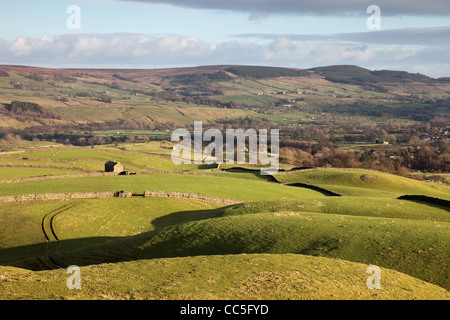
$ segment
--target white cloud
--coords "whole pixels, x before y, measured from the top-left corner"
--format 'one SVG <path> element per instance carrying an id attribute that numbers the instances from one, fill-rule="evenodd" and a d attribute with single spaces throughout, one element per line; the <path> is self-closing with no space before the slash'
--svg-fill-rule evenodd
<path id="1" fill-rule="evenodd" d="M 248 20 L 251 21 L 255 22 L 259 22 L 267 18 L 268 16 L 268 14 L 266 13 L 255 12 L 251 13 Z"/>
<path id="2" fill-rule="evenodd" d="M 29 55 L 33 48 L 31 44 L 29 43 L 28 42 L 27 38 L 23 37 L 19 37 L 12 43 L 9 49 L 11 52 L 17 56 L 24 56 Z"/>
<path id="3" fill-rule="evenodd" d="M 308 41 L 339 42 L 358 43 L 384 45 L 399 45 L 436 46 L 450 46 L 450 27 L 442 27 L 414 28 L 391 29 L 376 31 L 370 31 L 354 33 L 345 33 L 324 35 L 302 34 L 240 34 L 233 36 L 237 38 L 250 38 L 270 40 L 277 39 L 283 37 L 295 41 Z"/>
<path id="4" fill-rule="evenodd" d="M 242 64 L 265 65 L 306 68 L 337 64 L 354 64 L 371 69 L 377 66 L 391 66 L 391 68 L 415 72 L 420 69 L 430 71 L 427 75 L 436 76 L 450 75 L 450 54 L 447 47 L 430 48 L 391 46 L 371 46 L 366 44 L 321 42 L 315 43 L 302 43 L 286 37 L 275 38 L 259 44 L 248 41 L 207 42 L 192 36 L 173 35 L 157 36 L 138 34 L 72 34 L 51 37 L 31 38 L 21 37 L 13 41 L 0 40 L 0 64 L 19 64 L 52 67 L 81 67 L 108 68 L 113 66 L 124 68 L 147 68 L 223 64 Z"/>

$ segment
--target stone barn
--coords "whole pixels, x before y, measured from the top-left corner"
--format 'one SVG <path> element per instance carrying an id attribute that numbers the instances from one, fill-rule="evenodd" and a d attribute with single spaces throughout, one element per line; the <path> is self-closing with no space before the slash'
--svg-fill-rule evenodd
<path id="1" fill-rule="evenodd" d="M 123 171 L 123 165 L 118 162 L 110 161 L 109 161 L 105 163 L 105 172 L 112 172 L 119 173 Z"/>

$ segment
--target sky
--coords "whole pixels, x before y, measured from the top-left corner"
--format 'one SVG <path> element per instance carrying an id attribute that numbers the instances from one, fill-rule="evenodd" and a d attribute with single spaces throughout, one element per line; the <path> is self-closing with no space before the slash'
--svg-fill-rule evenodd
<path id="1" fill-rule="evenodd" d="M 422 73 L 435 78 L 450 76 L 450 2 L 446 0 L 280 0 L 276 1 L 262 0 L 166 0 L 17 0 L 0 2 L 0 64 L 7 64 L 62 68 L 153 68 L 184 67 L 204 65 L 256 65 L 304 68 L 343 64 L 357 65 L 372 70 L 402 70 L 415 73 Z"/>

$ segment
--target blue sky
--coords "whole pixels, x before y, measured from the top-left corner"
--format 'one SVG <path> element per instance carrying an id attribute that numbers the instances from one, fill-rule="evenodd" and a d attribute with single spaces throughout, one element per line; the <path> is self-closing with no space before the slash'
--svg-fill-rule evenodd
<path id="1" fill-rule="evenodd" d="M 142 68 L 173 67 L 212 64 L 242 64 L 275 65 L 303 68 L 336 64 L 355 64 L 371 69 L 393 69 L 424 73 L 434 77 L 450 76 L 450 5 L 447 0 L 430 0 L 422 3 L 410 0 L 389 1 L 378 0 L 381 11 L 381 30 L 369 30 L 365 23 L 370 15 L 366 13 L 367 6 L 378 1 L 352 0 L 341 1 L 331 0 L 318 0 L 314 1 L 292 0 L 271 1 L 267 0 L 232 0 L 228 1 L 202 0 L 185 1 L 181 0 L 160 1 L 156 0 L 99 0 L 95 1 L 79 0 L 19 0 L 0 3 L 0 64 L 18 64 L 48 67 L 107 67 Z M 67 29 L 66 22 L 70 15 L 65 12 L 70 5 L 77 5 L 80 9 L 80 29 Z"/>

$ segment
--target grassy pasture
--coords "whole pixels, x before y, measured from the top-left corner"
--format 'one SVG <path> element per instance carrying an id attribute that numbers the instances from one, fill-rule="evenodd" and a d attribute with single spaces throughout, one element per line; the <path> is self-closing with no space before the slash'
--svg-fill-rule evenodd
<path id="1" fill-rule="evenodd" d="M 176 172 L 185 171 L 200 172 L 204 174 L 258 180 L 271 180 L 266 176 L 262 176 L 258 173 L 241 172 L 205 171 L 208 167 L 204 165 L 186 164 L 177 165 L 172 162 L 171 157 L 172 147 L 175 143 L 164 141 L 152 141 L 145 143 L 136 143 L 122 144 L 120 148 L 110 145 L 92 148 L 74 147 L 70 148 L 38 149 L 27 150 L 19 154 L 15 153 L 0 153 L 0 165 L 7 165 L 24 167 L 23 173 L 18 169 L 11 170 L 6 174 L 4 179 L 16 177 L 47 175 L 52 172 L 58 174 L 88 172 L 97 172 L 104 171 L 104 162 L 111 160 L 120 162 L 124 165 L 125 170 L 138 172 L 150 170 L 155 171 L 165 171 Z M 220 168 L 229 168 L 237 166 L 223 164 Z M 258 170 L 260 166 L 249 166 L 244 166 Z M 55 167 L 55 169 L 43 168 L 46 167 Z M 31 174 L 25 174 L 28 170 Z"/>
<path id="2" fill-rule="evenodd" d="M 383 173 L 363 170 L 315 170 L 280 173 L 275 177 L 282 183 L 300 182 L 315 185 L 340 193 L 344 197 L 327 197 L 313 190 L 267 182 L 258 173 L 239 171 L 234 172 L 220 171 L 202 172 L 199 166 L 175 166 L 170 159 L 171 143 L 152 142 L 143 144 L 125 144 L 126 151 L 114 147 L 33 149 L 19 154 L 0 154 L 0 165 L 31 165 L 27 168 L 0 168 L 0 172 L 11 177 L 65 173 L 71 170 L 103 171 L 104 161 L 118 160 L 130 171 L 154 170 L 193 171 L 198 174 L 170 174 L 166 173 L 126 176 L 84 177 L 0 184 L 0 196 L 33 193 L 47 193 L 126 190 L 138 193 L 149 190 L 189 192 L 247 202 L 227 207 L 202 201 L 174 198 L 119 198 L 64 201 L 29 201 L 6 204 L 0 208 L 0 266 L 0 298 L 129 299 L 191 298 L 206 299 L 238 298 L 247 299 L 448 299 L 450 284 L 446 266 L 450 258 L 448 248 L 450 229 L 448 209 L 417 202 L 394 199 L 402 194 L 420 194 L 449 199 L 447 186 L 432 184 Z M 68 274 L 60 270 L 31 272 L 14 266 L 37 271 L 36 256 L 42 257 L 50 247 L 54 259 L 64 266 L 74 264 L 82 266 L 84 291 L 68 291 L 65 285 Z M 53 224 L 61 242 L 47 245 L 41 229 L 41 219 L 47 213 L 62 205 L 80 201 L 79 205 L 56 217 Z M 370 263 L 382 267 L 382 290 L 367 290 L 365 270 Z M 57 170 L 30 166 L 58 166 Z M 371 179 L 360 179 L 364 175 L 372 175 Z"/>
<path id="3" fill-rule="evenodd" d="M 440 222 L 448 222 L 448 210 L 441 208 L 413 202 L 393 199 L 359 199 L 340 197 L 323 197 L 319 198 L 249 202 L 230 206 L 221 207 L 217 204 L 185 199 L 149 198 L 144 199 L 134 198 L 90 199 L 82 200 L 80 205 L 76 206 L 54 220 L 54 226 L 59 238 L 66 240 L 89 239 L 82 245 L 90 245 L 99 244 L 99 237 L 124 237 L 193 221 L 223 217 L 263 213 L 280 213 L 295 216 L 303 212 L 339 215 L 344 217 L 355 216 L 417 220 Z M 39 222 L 43 215 L 66 203 L 74 203 L 78 201 L 63 202 L 53 201 L 35 201 L 29 202 L 14 203 L 3 207 L 0 213 L 1 222 L 4 227 L 2 234 L 2 248 L 25 246 L 39 244 L 44 240 Z M 64 245 L 60 250 L 74 248 L 70 245 Z M 19 234 L 12 231 L 18 228 L 23 231 Z M 8 260 L 8 256 L 4 254 L 1 260 Z M 32 251 L 21 256 L 32 255 Z"/>
<path id="4" fill-rule="evenodd" d="M 11 179 L 29 177 L 41 176 L 58 175 L 64 174 L 79 173 L 79 171 L 67 169 L 44 168 L 16 167 L 0 167 L 0 179 Z"/>
<path id="5" fill-rule="evenodd" d="M 171 155 L 172 147 L 177 144 L 172 142 L 162 140 L 164 141 L 152 141 L 144 143 L 137 143 L 129 144 L 125 143 L 120 145 L 120 146 L 128 151 L 135 152 L 140 152 L 156 154 L 160 154 L 169 156 Z M 159 133 L 162 134 L 169 134 L 167 133 Z M 109 149 L 110 147 L 104 148 Z"/>
<path id="6" fill-rule="evenodd" d="M 246 180 L 227 177 L 205 176 L 182 174 L 151 174 L 149 175 L 119 176 L 85 177 L 71 178 L 65 178 L 54 180 L 23 182 L 14 183 L 2 185 L 0 192 L 0 196 L 7 195 L 11 195 L 41 193 L 60 193 L 81 192 L 114 191 L 126 190 L 136 192 L 142 192 L 146 190 L 163 191 L 172 191 L 198 193 L 209 196 L 249 201 L 268 199 L 274 199 L 312 197 L 325 197 L 322 193 L 305 188 L 291 187 L 278 184 L 261 181 Z"/>
<path id="7" fill-rule="evenodd" d="M 153 198 L 122 198 L 88 199 L 68 201 L 33 201 L 9 203 L 0 209 L 0 221 L 2 226 L 1 239 L 1 248 L 34 244 L 44 240 L 40 226 L 41 218 L 47 213 L 65 204 L 73 204 L 80 201 L 81 204 L 69 210 L 54 220 L 54 227 L 61 239 L 71 239 L 98 236 L 120 236 L 133 235 L 145 231 L 151 231 L 158 227 L 190 221 L 192 219 L 215 214 L 210 210 L 218 208 L 219 204 L 190 199 L 174 198 Z M 164 224 L 152 224 L 153 220 L 177 212 L 185 212 L 186 214 L 171 218 Z M 19 234 L 13 231 L 18 228 L 23 231 Z M 21 227 L 19 221 L 25 222 Z M 202 209 L 207 211 L 202 213 Z"/>
<path id="8" fill-rule="evenodd" d="M 352 216 L 303 212 L 295 214 L 288 212 L 278 212 L 222 217 L 189 222 L 147 232 L 132 236 L 112 239 L 102 244 L 54 254 L 54 258 L 66 265 L 74 264 L 83 265 L 156 258 L 204 255 L 221 255 L 245 253 L 265 253 L 276 254 L 293 253 L 342 259 L 359 263 L 372 264 L 393 269 L 441 286 L 448 289 L 450 285 L 448 281 L 448 270 L 442 267 L 450 259 L 447 245 L 450 234 L 450 224 L 445 222 Z"/>
<path id="9" fill-rule="evenodd" d="M 225 177 L 231 177 L 235 178 L 246 179 L 264 181 L 273 181 L 271 177 L 269 176 L 260 175 L 260 171 L 256 172 L 236 171 L 234 172 L 220 171 L 212 171 L 208 172 L 208 175 L 220 176 Z"/>
<path id="10" fill-rule="evenodd" d="M 10 203 L 0 209 L 0 264 L 5 264 L 12 261 L 25 259 L 45 253 L 45 240 L 41 227 L 41 220 L 44 215 L 65 204 L 82 203 L 56 217 L 53 222 L 54 229 L 60 240 L 80 240 L 76 242 L 76 246 L 83 245 L 91 245 L 100 243 L 109 237 L 114 237 L 134 235 L 146 231 L 150 231 L 161 227 L 207 217 L 212 214 L 210 210 L 217 208 L 218 204 L 195 200 L 185 199 L 149 198 L 144 199 L 128 198 L 115 198 L 111 199 L 88 199 L 80 201 L 37 201 Z M 172 216 L 161 223 L 154 224 L 154 220 L 167 215 Z M 67 242 L 57 250 L 73 249 Z M 49 223 L 47 218 L 46 227 L 49 231 Z M 182 211 L 186 214 L 176 214 Z"/>
<path id="11" fill-rule="evenodd" d="M 50 166 L 62 170 L 75 170 L 90 172 L 95 172 L 104 171 L 104 161 L 92 159 L 90 160 L 81 160 L 75 159 L 62 161 L 57 159 L 41 158 L 29 158 L 26 160 L 22 159 L 22 157 L 12 156 L 7 157 L 3 156 L 0 156 L 0 165 L 5 165 L 20 166 L 25 168 L 42 167 Z M 38 169 L 46 169 L 44 168 L 35 168 Z"/>
<path id="12" fill-rule="evenodd" d="M 196 200 L 176 198 L 172 199 L 162 198 L 148 198 L 144 199 L 132 198 L 114 198 L 112 199 L 94 199 L 84 200 L 81 205 L 70 210 L 58 219 L 55 219 L 55 227 L 58 231 L 58 235 L 64 239 L 74 239 L 86 237 L 92 237 L 125 236 L 138 234 L 142 232 L 150 231 L 167 226 L 183 223 L 191 220 L 206 218 L 213 214 L 214 209 L 221 206 L 218 204 Z M 166 217 L 165 222 L 156 224 L 154 220 L 162 217 Z"/>
<path id="13" fill-rule="evenodd" d="M 67 121 L 86 122 L 96 121 L 100 122 L 121 119 L 128 119 L 133 120 L 142 119 L 148 117 L 155 120 L 164 122 L 167 121 L 173 122 L 179 125 L 192 125 L 195 120 L 201 119 L 204 121 L 211 121 L 222 118 L 236 118 L 248 116 L 252 116 L 254 112 L 243 110 L 229 110 L 210 107 L 184 105 L 182 102 L 177 105 L 161 105 L 150 101 L 143 104 L 139 104 L 127 102 L 124 104 L 115 102 L 107 104 L 94 101 L 90 101 L 85 104 L 77 104 L 70 107 L 66 106 L 58 106 L 48 107 L 48 109 Z M 43 103 L 46 107 L 48 104 Z"/>
<path id="14" fill-rule="evenodd" d="M 19 158 L 15 154 L 0 155 L 0 164 L 18 164 L 23 165 L 30 164 L 41 165 L 66 166 L 92 171 L 104 171 L 104 163 L 107 161 L 117 161 L 121 163 L 125 166 L 125 170 L 134 171 L 156 170 L 169 171 L 191 171 L 199 168 L 195 165 L 177 165 L 172 162 L 169 155 L 154 156 L 149 154 L 133 152 L 128 152 L 111 147 L 99 147 L 95 148 L 58 148 L 47 150 L 31 150 L 21 153 Z M 23 158 L 29 158 L 24 161 Z"/>
<path id="15" fill-rule="evenodd" d="M 396 197 L 406 194 L 417 194 L 443 198 L 449 200 L 450 198 L 450 190 L 449 186 L 427 183 L 395 175 L 378 172 L 362 170 L 350 170 L 328 169 L 326 170 L 308 170 L 297 172 L 277 174 L 276 179 L 283 183 L 295 183 L 300 182 L 319 186 L 344 195 L 351 196 L 384 197 Z M 374 177 L 364 180 L 361 178 L 365 175 L 369 175 Z"/>
<path id="16" fill-rule="evenodd" d="M 265 201 L 248 202 L 227 207 L 225 207 L 220 210 L 224 216 L 238 215 L 267 212 L 290 212 L 294 213 L 303 212 L 313 212 L 327 214 L 334 214 L 371 217 L 422 220 L 450 222 L 449 209 L 443 207 L 410 201 L 403 200 L 382 198 L 348 197 L 326 197 L 318 199 L 292 199 Z"/>

